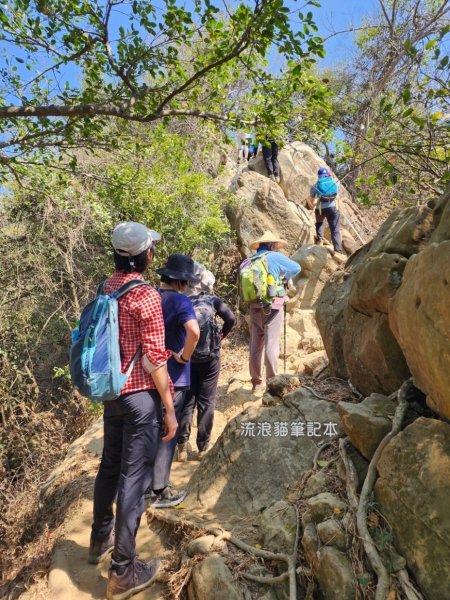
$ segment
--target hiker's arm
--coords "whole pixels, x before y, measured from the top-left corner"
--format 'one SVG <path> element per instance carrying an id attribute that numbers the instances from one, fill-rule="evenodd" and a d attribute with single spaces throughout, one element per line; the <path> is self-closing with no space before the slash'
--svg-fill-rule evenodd
<path id="1" fill-rule="evenodd" d="M 165 340 L 164 325 L 160 295 L 152 290 L 142 288 L 135 291 L 145 294 L 144 301 L 137 305 L 135 317 L 139 323 L 142 358 L 142 363 L 145 369 L 151 376 L 165 409 L 164 420 L 166 434 L 162 441 L 168 441 L 175 436 L 178 426 L 173 405 L 173 386 L 169 378 L 167 368 L 167 360 L 171 353 L 165 350 Z"/>
<path id="2" fill-rule="evenodd" d="M 223 321 L 222 333 L 222 337 L 225 338 L 231 330 L 235 324 L 236 318 L 234 314 L 228 306 L 219 297 L 214 297 L 214 308 L 216 312 Z"/>
<path id="3" fill-rule="evenodd" d="M 284 278 L 287 280 L 291 279 L 300 273 L 301 269 L 300 265 L 296 262 L 279 253 L 279 256 L 277 256 L 279 266 Z"/>
<path id="4" fill-rule="evenodd" d="M 196 319 L 190 319 L 184 323 L 184 327 L 186 332 L 186 338 L 184 347 L 179 354 L 174 354 L 175 359 L 182 364 L 186 364 L 190 359 L 193 353 L 198 342 L 200 336 L 200 332 L 198 323 Z M 181 354 L 184 357 L 181 360 Z"/>
<path id="5" fill-rule="evenodd" d="M 305 204 L 310 208 L 314 208 L 316 200 L 317 192 L 315 185 L 312 185 L 310 189 L 310 197 L 309 197 L 305 200 Z"/>
<path id="6" fill-rule="evenodd" d="M 164 422 L 166 435 L 161 439 L 164 443 L 174 438 L 178 429 L 178 425 L 174 410 L 173 399 L 170 389 L 170 382 L 166 364 L 159 367 L 151 373 L 152 378 L 158 391 L 165 410 L 164 411 Z"/>

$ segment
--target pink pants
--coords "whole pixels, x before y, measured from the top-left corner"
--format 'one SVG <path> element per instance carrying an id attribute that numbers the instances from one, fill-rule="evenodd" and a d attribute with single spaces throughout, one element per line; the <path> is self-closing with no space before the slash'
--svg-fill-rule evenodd
<path id="1" fill-rule="evenodd" d="M 273 307 L 267 314 L 263 309 L 258 306 L 250 306 L 250 346 L 249 367 L 252 384 L 255 385 L 262 382 L 262 356 L 264 350 L 264 361 L 266 372 L 266 378 L 268 379 L 277 375 L 280 349 L 279 343 L 281 326 L 283 321 L 283 307 L 275 309 Z"/>

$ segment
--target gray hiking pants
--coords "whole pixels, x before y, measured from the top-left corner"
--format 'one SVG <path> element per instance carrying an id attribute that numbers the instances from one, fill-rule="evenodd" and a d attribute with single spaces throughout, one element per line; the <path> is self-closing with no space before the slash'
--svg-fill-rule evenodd
<path id="1" fill-rule="evenodd" d="M 260 307 L 255 305 L 250 305 L 250 346 L 249 367 L 252 384 L 255 385 L 262 383 L 262 356 L 264 351 L 264 360 L 267 379 L 275 376 L 278 371 L 278 361 L 280 350 L 280 332 L 283 320 L 283 307 L 272 309 L 268 313 Z"/>
<path id="2" fill-rule="evenodd" d="M 92 528 L 93 538 L 101 540 L 107 538 L 115 524 L 115 544 L 113 556 L 116 561 L 132 561 L 136 554 L 135 538 L 144 508 L 144 492 L 152 479 L 153 467 L 159 443 L 162 425 L 162 412 L 160 396 L 156 390 L 148 390 L 128 394 L 104 403 L 104 445 L 102 457 L 94 488 L 94 518 Z M 113 504 L 116 500 L 116 516 L 114 521 Z"/>

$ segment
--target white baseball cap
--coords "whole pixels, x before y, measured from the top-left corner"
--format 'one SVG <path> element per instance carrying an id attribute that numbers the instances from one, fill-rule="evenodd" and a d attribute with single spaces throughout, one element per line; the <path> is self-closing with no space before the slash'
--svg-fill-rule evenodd
<path id="1" fill-rule="evenodd" d="M 148 229 L 145 225 L 135 222 L 122 222 L 115 227 L 111 239 L 114 250 L 121 256 L 136 256 L 153 246 L 153 242 L 161 240 L 161 235 L 155 231 Z"/>

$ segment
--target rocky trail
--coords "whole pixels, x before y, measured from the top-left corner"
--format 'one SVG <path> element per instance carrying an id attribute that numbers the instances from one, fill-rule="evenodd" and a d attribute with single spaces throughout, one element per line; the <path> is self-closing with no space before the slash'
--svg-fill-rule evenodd
<path id="1" fill-rule="evenodd" d="M 219 183 L 235 193 L 236 202 L 228 207 L 228 218 L 235 231 L 241 256 L 249 255 L 249 243 L 268 229 L 289 242 L 288 253 L 303 268 L 287 303 L 286 338 L 280 363 L 281 374 L 286 360 L 286 374 L 271 380 L 264 392 L 252 393 L 247 373 L 247 350 L 245 341 L 226 341 L 213 436 L 214 446 L 203 459 L 173 464 L 172 481 L 178 487 L 188 486 L 189 494 L 179 509 L 147 510 L 142 520 L 137 544 L 142 557 L 160 554 L 167 564 L 159 582 L 135 598 L 183 600 L 448 600 L 450 596 L 450 423 L 450 343 L 449 283 L 450 279 L 450 191 L 431 203 L 394 211 L 377 232 L 343 189 L 340 202 L 346 263 L 334 254 L 329 246 L 315 246 L 312 217 L 303 204 L 322 160 L 305 144 L 295 143 L 280 151 L 281 180 L 279 185 L 265 177 L 262 160 L 258 157 L 237 173 L 234 165 L 225 164 Z M 41 493 L 42 511 L 62 511 L 49 577 L 31 586 L 20 597 L 56 600 L 105 597 L 106 565 L 97 568 L 86 564 L 91 515 L 92 489 L 101 449 L 101 422 L 97 422 L 71 447 L 65 461 L 56 470 Z"/>

